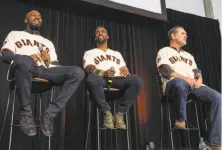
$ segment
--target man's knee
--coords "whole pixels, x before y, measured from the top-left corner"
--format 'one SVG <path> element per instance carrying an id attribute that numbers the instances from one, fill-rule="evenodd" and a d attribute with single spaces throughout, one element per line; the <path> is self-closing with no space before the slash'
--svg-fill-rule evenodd
<path id="1" fill-rule="evenodd" d="M 143 86 L 143 81 L 139 76 L 135 75 L 132 75 L 128 76 L 128 78 L 130 82 L 130 84 L 132 84 L 139 88 L 142 88 Z"/>
<path id="2" fill-rule="evenodd" d="M 71 68 L 70 69 L 71 74 L 78 78 L 80 80 L 81 80 L 85 77 L 85 73 L 82 68 L 75 66 Z"/>
<path id="3" fill-rule="evenodd" d="M 214 91 L 214 100 L 217 105 L 221 106 L 221 102 L 222 96 L 220 93 L 215 90 Z"/>
<path id="4" fill-rule="evenodd" d="M 35 63 L 33 59 L 29 56 L 23 55 L 19 55 L 15 57 L 13 65 L 14 64 L 18 69 L 25 70 L 30 70 L 34 67 Z"/>
<path id="5" fill-rule="evenodd" d="M 180 78 L 176 78 L 172 79 L 171 81 L 168 82 L 171 82 L 170 85 L 171 83 L 171 87 L 175 88 L 173 89 L 181 90 L 185 89 L 189 87 L 189 85 L 184 79 Z"/>
<path id="6" fill-rule="evenodd" d="M 86 79 L 86 82 L 89 87 L 94 87 L 103 85 L 102 84 L 102 77 L 94 73 L 89 73 Z"/>

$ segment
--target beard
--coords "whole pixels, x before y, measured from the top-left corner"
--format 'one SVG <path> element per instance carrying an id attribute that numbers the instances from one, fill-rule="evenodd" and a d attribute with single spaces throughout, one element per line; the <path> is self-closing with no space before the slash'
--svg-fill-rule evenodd
<path id="1" fill-rule="evenodd" d="M 95 41 L 96 41 L 96 44 L 101 44 L 99 45 L 106 43 L 107 41 L 107 39 L 100 40 L 98 37 Z"/>
<path id="2" fill-rule="evenodd" d="M 42 23 L 36 24 L 32 23 L 34 22 L 28 21 L 28 23 L 27 23 L 30 29 L 32 30 L 39 31 L 41 27 Z"/>

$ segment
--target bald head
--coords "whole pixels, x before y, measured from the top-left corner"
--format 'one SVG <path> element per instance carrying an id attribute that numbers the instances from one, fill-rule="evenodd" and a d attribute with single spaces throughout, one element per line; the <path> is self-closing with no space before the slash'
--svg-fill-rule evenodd
<path id="1" fill-rule="evenodd" d="M 37 10 L 33 10 L 29 12 L 26 14 L 26 15 L 25 19 L 29 18 L 32 14 L 40 14 Z"/>
<path id="2" fill-rule="evenodd" d="M 33 30 L 39 31 L 41 27 L 42 23 L 42 18 L 40 13 L 36 10 L 33 10 L 27 13 L 25 18 L 25 22 L 30 29 Z"/>

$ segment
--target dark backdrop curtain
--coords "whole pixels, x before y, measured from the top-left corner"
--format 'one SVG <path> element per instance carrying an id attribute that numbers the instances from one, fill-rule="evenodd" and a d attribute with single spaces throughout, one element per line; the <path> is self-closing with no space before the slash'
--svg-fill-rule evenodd
<path id="1" fill-rule="evenodd" d="M 144 149 L 144 144 L 149 141 L 154 141 L 157 148 L 160 146 L 160 102 L 158 92 L 158 86 L 156 82 L 156 70 L 155 60 L 157 51 L 168 44 L 167 37 L 167 31 L 172 27 L 176 25 L 182 25 L 188 33 L 188 45 L 184 49 L 193 54 L 200 69 L 203 70 L 204 83 L 219 91 L 220 91 L 221 75 L 221 38 L 218 21 L 184 13 L 172 10 L 167 10 L 168 18 L 168 22 L 159 21 L 105 8 L 87 4 L 78 4 L 66 6 L 55 2 L 50 4 L 44 3 L 32 4 L 32 2 L 11 1 L 6 1 L 0 5 L 0 18 L 2 18 L 0 25 L 0 42 L 4 39 L 11 30 L 22 30 L 26 27 L 23 22 L 25 14 L 30 10 L 34 8 L 40 11 L 43 17 L 42 34 L 53 42 L 57 51 L 59 60 L 62 65 L 73 65 L 82 66 L 82 58 L 85 51 L 95 47 L 94 38 L 94 31 L 97 25 L 103 24 L 107 27 L 110 37 L 109 44 L 110 48 L 121 51 L 132 74 L 137 74 L 143 78 L 145 84 L 136 104 L 130 109 L 131 145 L 133 150 L 140 150 Z M 55 133 L 52 139 L 52 150 L 66 150 L 71 149 L 84 150 L 85 136 L 88 116 L 87 109 L 88 99 L 85 93 L 85 83 L 83 81 L 76 93 L 71 98 L 66 107 L 65 114 L 63 113 L 56 117 L 56 124 Z M 2 123 L 6 105 L 8 90 L 8 84 L 6 80 L 7 65 L 1 64 L 0 69 L 0 122 Z M 14 133 L 13 149 L 17 149 L 30 150 L 37 141 L 37 138 L 26 137 L 17 127 Z M 7 149 L 7 144 L 9 131 L 6 123 L 0 145 L 0 149 Z M 92 142 L 89 147 L 93 147 L 96 143 Z M 170 145 L 165 141 L 165 148 Z M 41 150 L 48 146 L 45 144 Z M 46 137 L 43 141 L 47 141 Z M 19 108 L 19 103 L 16 107 Z M 1 129 L 3 124 L 0 124 Z"/>

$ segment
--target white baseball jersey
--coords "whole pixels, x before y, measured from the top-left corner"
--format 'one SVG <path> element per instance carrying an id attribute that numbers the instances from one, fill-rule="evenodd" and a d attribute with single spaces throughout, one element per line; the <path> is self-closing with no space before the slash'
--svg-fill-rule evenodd
<path id="1" fill-rule="evenodd" d="M 106 52 L 100 49 L 96 48 L 94 48 L 94 49 L 86 51 L 84 55 L 84 62 L 83 67 L 85 68 L 90 65 L 92 65 L 96 67 L 97 69 L 105 71 L 110 69 L 111 67 L 115 68 L 116 73 L 115 74 L 114 76 L 121 76 L 120 73 L 120 68 L 127 66 L 120 52 L 109 49 Z"/>
<path id="2" fill-rule="evenodd" d="M 182 75 L 186 77 L 189 77 L 194 79 L 194 74 L 193 70 L 198 68 L 197 67 L 197 66 L 193 56 L 189 53 L 183 50 L 178 51 L 171 47 L 167 47 L 160 49 L 157 55 L 156 61 L 157 67 L 157 68 L 161 65 L 166 64 L 170 66 L 175 72 Z M 166 84 L 169 80 L 163 77 L 161 77 L 161 79 L 163 83 L 163 91 L 165 91 Z M 170 80 L 173 79 L 172 77 Z"/>
<path id="3" fill-rule="evenodd" d="M 1 50 L 6 49 L 11 51 L 16 54 L 24 55 L 28 55 L 29 56 L 33 54 L 40 54 L 40 49 L 48 51 L 50 55 L 51 62 L 54 61 L 58 61 L 57 58 L 57 56 L 53 43 L 49 40 L 39 35 L 37 35 L 31 34 L 25 31 L 11 31 L 6 38 L 1 49 Z M 37 62 L 38 66 L 42 65 L 45 66 L 44 61 L 40 61 L 42 62 Z M 52 67 L 54 65 L 49 65 L 49 67 Z"/>

